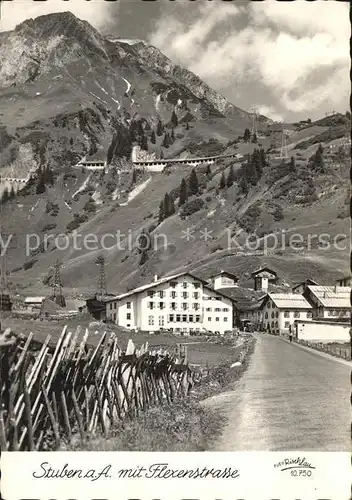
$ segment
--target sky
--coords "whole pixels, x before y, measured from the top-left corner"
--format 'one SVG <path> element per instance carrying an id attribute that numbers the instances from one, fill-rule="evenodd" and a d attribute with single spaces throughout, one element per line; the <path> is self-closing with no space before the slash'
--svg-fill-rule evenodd
<path id="1" fill-rule="evenodd" d="M 3 0 L 0 4 L 1 10 L 0 31 L 11 30 L 25 19 L 48 13 L 71 10 L 79 18 L 87 20 L 103 34 L 109 34 L 123 38 L 142 39 L 158 48 L 174 62 L 194 72 L 234 104 L 249 111 L 257 108 L 259 112 L 275 120 L 293 121 L 310 117 L 314 120 L 334 111 L 343 113 L 349 109 L 350 84 L 349 79 L 350 62 L 349 51 L 350 28 L 348 3 L 328 0 L 282 2 L 267 0 L 262 2 L 211 0 L 148 0 L 109 0 Z"/>

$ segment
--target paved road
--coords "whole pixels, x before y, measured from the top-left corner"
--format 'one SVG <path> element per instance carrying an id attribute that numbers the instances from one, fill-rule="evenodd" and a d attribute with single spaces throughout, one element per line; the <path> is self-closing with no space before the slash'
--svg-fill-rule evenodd
<path id="1" fill-rule="evenodd" d="M 240 380 L 234 384 L 234 390 L 208 399 L 204 404 L 221 412 L 229 419 L 222 435 L 211 448 L 215 451 L 276 451 L 285 450 L 326 451 L 350 451 L 350 424 L 351 420 L 350 401 L 350 368 L 334 360 L 330 360 L 270 335 L 258 335 L 256 349 L 252 356 L 249 367 Z"/>

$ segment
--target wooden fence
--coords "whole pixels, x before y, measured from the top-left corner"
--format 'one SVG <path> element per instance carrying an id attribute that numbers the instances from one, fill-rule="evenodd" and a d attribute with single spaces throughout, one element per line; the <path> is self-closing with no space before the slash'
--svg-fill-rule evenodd
<path id="1" fill-rule="evenodd" d="M 54 348 L 50 347 L 50 335 L 34 352 L 35 342 L 31 333 L 26 339 L 17 339 L 0 347 L 0 450 L 34 450 L 59 449 L 63 442 L 68 444 L 78 437 L 83 442 L 90 436 L 101 433 L 105 438 L 114 424 L 126 418 L 132 418 L 148 407 L 172 401 L 176 398 L 186 396 L 195 380 L 195 373 L 187 366 L 186 353 L 179 349 L 177 353 L 173 355 L 163 350 L 149 350 L 147 343 L 138 349 L 129 340 L 126 352 L 119 349 L 116 336 L 105 332 L 100 338 L 95 348 L 89 348 L 87 341 L 89 334 L 88 330 L 83 331 L 78 327 L 74 334 L 65 327 Z"/>

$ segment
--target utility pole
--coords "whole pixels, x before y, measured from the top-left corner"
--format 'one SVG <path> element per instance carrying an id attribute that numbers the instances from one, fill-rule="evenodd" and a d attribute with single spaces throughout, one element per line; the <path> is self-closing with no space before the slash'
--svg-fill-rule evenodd
<path id="1" fill-rule="evenodd" d="M 106 287 L 106 283 L 105 264 L 105 260 L 104 256 L 101 255 L 96 258 L 96 263 L 99 267 L 98 287 L 97 299 L 102 301 L 104 298 L 107 292 Z"/>
<path id="2" fill-rule="evenodd" d="M 62 267 L 62 263 L 58 260 L 57 260 L 54 266 L 54 271 L 53 292 L 52 299 L 54 302 L 62 307 L 65 307 L 65 300 L 62 291 L 62 286 L 60 268 Z"/>
<path id="3" fill-rule="evenodd" d="M 286 134 L 284 129 L 282 129 L 282 141 L 281 146 L 280 157 L 283 159 L 287 159 L 288 157 L 287 147 L 286 140 Z"/>
<path id="4" fill-rule="evenodd" d="M 253 138 L 254 134 L 258 137 L 257 124 L 257 119 L 259 115 L 259 111 L 258 108 L 254 107 L 251 112 L 252 121 L 251 138 Z"/>

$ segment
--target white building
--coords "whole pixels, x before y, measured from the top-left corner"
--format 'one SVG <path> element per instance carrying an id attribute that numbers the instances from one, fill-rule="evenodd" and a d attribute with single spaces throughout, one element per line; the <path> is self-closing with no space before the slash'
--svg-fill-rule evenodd
<path id="1" fill-rule="evenodd" d="M 238 277 L 231 273 L 225 271 L 221 271 L 220 273 L 214 275 L 209 278 L 209 282 L 214 289 L 216 290 L 226 288 L 231 288 L 238 287 Z"/>
<path id="2" fill-rule="evenodd" d="M 298 339 L 313 342 L 329 343 L 330 342 L 345 343 L 350 341 L 350 330 L 351 328 L 349 323 L 340 323 L 332 321 L 322 320 L 313 320 L 309 321 L 299 320 L 295 320 L 295 335 Z"/>
<path id="3" fill-rule="evenodd" d="M 125 328 L 144 331 L 157 331 L 166 330 L 181 334 L 206 331 L 222 333 L 233 328 L 233 300 L 213 289 L 204 281 L 188 273 L 182 273 L 176 275 L 163 278 L 135 289 L 129 292 L 106 300 L 106 315 L 107 319 Z"/>
<path id="4" fill-rule="evenodd" d="M 24 301 L 24 305 L 27 310 L 30 311 L 40 310 L 45 299 L 45 297 L 26 297 Z"/>
<path id="5" fill-rule="evenodd" d="M 263 314 L 262 314 L 264 329 L 273 333 L 289 333 L 290 329 L 293 330 L 295 320 L 300 319 L 308 320 L 312 318 L 312 307 L 306 299 L 302 295 L 296 294 L 273 294 L 269 293 L 263 303 Z"/>
<path id="6" fill-rule="evenodd" d="M 313 307 L 313 314 L 315 318 L 323 318 L 332 319 L 337 317 L 346 319 L 350 317 L 351 309 L 350 295 L 351 291 L 350 287 L 328 286 L 308 286 L 304 294 L 304 295 Z"/>
<path id="7" fill-rule="evenodd" d="M 337 280 L 336 281 L 336 285 L 342 287 L 351 287 L 352 285 L 352 277 L 350 276 L 346 276 L 341 278 Z"/>

